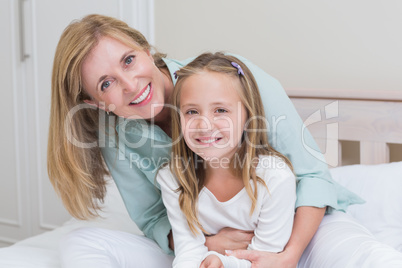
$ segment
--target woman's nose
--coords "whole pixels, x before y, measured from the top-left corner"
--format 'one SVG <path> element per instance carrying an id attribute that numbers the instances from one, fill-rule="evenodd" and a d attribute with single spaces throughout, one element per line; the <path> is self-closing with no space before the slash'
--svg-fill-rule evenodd
<path id="1" fill-rule="evenodd" d="M 139 90 L 137 87 L 137 79 L 129 76 L 122 76 L 120 79 L 124 94 L 125 93 L 130 93 L 135 92 Z"/>

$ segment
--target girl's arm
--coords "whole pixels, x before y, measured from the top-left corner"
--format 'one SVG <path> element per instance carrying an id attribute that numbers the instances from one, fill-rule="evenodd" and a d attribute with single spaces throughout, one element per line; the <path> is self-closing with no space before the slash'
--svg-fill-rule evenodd
<path id="1" fill-rule="evenodd" d="M 205 241 L 205 238 L 201 230 L 198 230 L 199 234 L 195 235 L 191 232 L 185 216 L 181 210 L 179 204 L 179 192 L 176 191 L 179 186 L 176 180 L 170 171 L 168 167 L 160 169 L 156 178 L 161 188 L 162 198 L 167 210 L 168 218 L 171 223 L 174 243 L 175 258 L 173 264 L 173 268 L 198 268 L 201 262 L 208 251 L 207 247 L 204 245 Z"/>
<path id="2" fill-rule="evenodd" d="M 292 232 L 294 217 L 294 206 L 296 199 L 296 186 L 294 174 L 280 159 L 276 161 L 266 161 L 273 164 L 274 168 L 261 169 L 257 170 L 257 176 L 263 178 L 268 188 L 268 190 L 262 185 L 258 185 L 259 195 L 263 195 L 263 199 L 259 200 L 261 208 L 258 217 L 258 224 L 254 232 L 255 236 L 248 248 L 250 250 L 259 250 L 277 253 L 283 251 L 288 242 Z M 260 161 L 265 158 L 260 158 Z M 269 157 L 273 159 L 274 157 Z"/>

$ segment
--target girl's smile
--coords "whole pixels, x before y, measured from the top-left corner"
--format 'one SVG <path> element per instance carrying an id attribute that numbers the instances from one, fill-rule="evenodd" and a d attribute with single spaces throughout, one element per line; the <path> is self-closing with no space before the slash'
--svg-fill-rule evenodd
<path id="1" fill-rule="evenodd" d="M 222 140 L 222 137 L 218 138 L 210 137 L 198 137 L 200 138 L 196 138 L 196 142 L 197 141 L 202 145 L 208 145 L 210 146 L 216 143 L 221 140 Z"/>
<path id="2" fill-rule="evenodd" d="M 238 147 L 241 141 L 247 115 L 246 110 L 237 92 L 241 90 L 240 81 L 234 77 L 221 73 L 205 71 L 188 77 L 183 83 L 180 96 L 181 125 L 184 138 L 190 149 L 207 161 L 213 159 L 232 158 Z"/>

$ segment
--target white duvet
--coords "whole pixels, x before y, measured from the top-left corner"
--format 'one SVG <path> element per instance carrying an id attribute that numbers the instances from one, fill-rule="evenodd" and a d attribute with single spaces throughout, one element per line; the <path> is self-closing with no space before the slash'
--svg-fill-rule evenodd
<path id="1" fill-rule="evenodd" d="M 358 194 L 366 200 L 366 204 L 351 206 L 346 212 L 367 228 L 367 234 L 382 242 L 382 244 L 374 243 L 367 243 L 354 248 L 348 263 L 342 263 L 340 258 L 337 266 L 335 260 L 308 259 L 308 251 L 312 249 L 307 247 L 301 267 L 338 267 L 342 268 L 349 267 L 402 267 L 402 162 L 371 166 L 358 165 L 335 168 L 331 170 L 333 178 L 349 189 Z M 130 219 L 114 183 L 110 180 L 102 218 L 90 221 L 80 221 L 72 219 L 54 230 L 19 242 L 9 247 L 0 249 L 0 268 L 22 267 L 27 268 L 61 268 L 58 255 L 58 242 L 63 235 L 76 228 L 92 226 L 119 230 L 137 234 L 141 233 L 137 227 Z M 336 235 L 335 227 L 340 227 L 341 223 L 334 226 L 328 226 L 328 236 Z M 337 246 L 324 243 L 320 249 L 325 251 L 332 250 Z M 351 241 L 345 241 L 345 244 L 358 243 L 358 238 L 351 237 Z M 378 262 L 383 264 L 386 266 L 378 266 Z M 373 259 L 377 260 L 375 265 Z M 370 257 L 366 254 L 370 252 Z"/>

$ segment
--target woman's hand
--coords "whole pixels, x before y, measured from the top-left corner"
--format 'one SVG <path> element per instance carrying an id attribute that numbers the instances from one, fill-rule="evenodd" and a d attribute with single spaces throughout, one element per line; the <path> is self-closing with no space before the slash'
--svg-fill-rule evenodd
<path id="1" fill-rule="evenodd" d="M 214 255 L 210 255 L 206 257 L 202 263 L 201 262 L 200 268 L 224 268 L 223 264 L 218 256 Z"/>
<path id="2" fill-rule="evenodd" d="M 220 230 L 216 235 L 212 236 L 207 236 L 206 239 L 205 246 L 207 246 L 209 251 L 214 251 L 224 255 L 226 250 L 247 249 L 247 246 L 251 243 L 251 239 L 255 236 L 253 231 L 244 231 L 227 227 Z"/>
<path id="3" fill-rule="evenodd" d="M 172 250 L 174 250 L 174 242 L 172 232 L 172 231 L 171 229 L 168 235 L 169 248 Z"/>
<path id="4" fill-rule="evenodd" d="M 293 261 L 286 253 L 285 251 L 280 253 L 276 253 L 266 252 L 254 250 L 237 250 L 233 251 L 226 251 L 226 256 L 233 256 L 240 259 L 245 259 L 251 261 L 251 268 L 296 268 L 297 264 L 297 261 Z"/>

